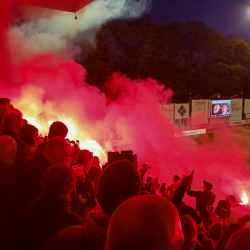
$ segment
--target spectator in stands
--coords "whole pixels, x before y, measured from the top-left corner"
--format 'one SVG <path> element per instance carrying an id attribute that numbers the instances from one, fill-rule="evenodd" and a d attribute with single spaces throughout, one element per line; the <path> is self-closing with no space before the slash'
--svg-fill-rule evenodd
<path id="1" fill-rule="evenodd" d="M 250 216 L 247 214 L 237 219 L 237 224 L 233 223 L 230 224 L 228 228 L 222 236 L 217 245 L 218 250 L 224 250 L 230 237 L 236 232 L 241 229 L 244 228 L 247 222 L 250 221 Z M 247 240 L 243 242 L 246 243 L 241 246 L 245 246 L 242 248 L 240 247 L 238 248 L 232 248 L 233 249 L 248 249 L 244 247 L 249 245 L 250 244 L 245 244 L 249 241 L 249 237 L 245 237 L 248 238 L 244 240 Z M 238 245 L 234 245 L 234 247 L 235 247 Z M 230 250 L 231 248 L 227 248 Z"/>
<path id="2" fill-rule="evenodd" d="M 158 250 L 166 249 L 171 250 L 180 250 L 183 243 L 183 236 L 182 229 L 178 212 L 174 205 L 171 202 L 164 198 L 156 195 L 143 195 L 141 196 L 137 196 L 127 200 L 118 207 L 112 216 L 110 222 L 108 229 L 106 245 L 105 250 L 125 250 L 129 249 Z"/>
<path id="3" fill-rule="evenodd" d="M 173 180 L 173 184 L 167 187 L 167 192 L 169 195 L 171 199 L 174 195 L 174 191 L 177 190 L 178 187 L 180 182 L 180 177 L 178 175 L 174 175 Z"/>
<path id="4" fill-rule="evenodd" d="M 203 224 L 207 230 L 210 224 L 210 215 L 208 211 L 206 209 L 207 206 L 211 206 L 215 201 L 215 195 L 211 190 L 213 189 L 213 185 L 209 182 L 203 181 L 204 187 L 203 186 L 203 191 L 193 191 L 190 189 L 187 190 L 187 194 L 192 197 L 196 197 L 196 210 L 199 211 L 201 218 L 202 216 Z"/>
<path id="5" fill-rule="evenodd" d="M 97 186 L 98 181 L 101 174 L 101 168 L 99 164 L 100 164 L 99 158 L 96 156 L 94 156 L 93 161 L 92 167 L 91 168 L 89 172 L 89 175 L 92 181 L 94 182 L 95 186 Z"/>
<path id="6" fill-rule="evenodd" d="M 28 124 L 24 124 L 21 129 L 20 133 L 23 141 L 27 143 L 30 147 L 36 147 L 38 142 L 37 143 L 38 135 L 38 130 L 35 126 Z"/>
<path id="7" fill-rule="evenodd" d="M 64 138 L 60 136 L 53 137 L 47 144 L 44 155 L 39 155 L 34 157 L 26 166 L 25 170 L 21 176 L 21 180 L 23 181 L 22 186 L 24 189 L 24 201 L 31 200 L 35 199 L 41 192 L 41 182 L 43 173 L 51 166 L 54 164 L 64 164 L 69 166 L 69 160 L 71 152 L 71 148 Z"/>
<path id="8" fill-rule="evenodd" d="M 250 236 L 249 238 L 250 232 L 250 228 L 243 228 L 245 229 L 240 229 L 240 230 L 236 232 L 232 235 L 227 243 L 225 250 L 248 250 L 250 245 Z"/>
<path id="9" fill-rule="evenodd" d="M 11 100 L 7 98 L 0 98 L 0 133 L 1 131 L 1 127 L 4 115 L 10 111 L 11 109 Z"/>
<path id="10" fill-rule="evenodd" d="M 214 223 L 216 224 L 212 224 L 209 228 L 208 233 L 208 237 L 212 240 L 213 248 L 214 249 L 218 248 L 217 247 L 217 244 L 221 237 L 222 233 L 222 225 L 219 223 Z"/>
<path id="11" fill-rule="evenodd" d="M 10 136 L 15 139 L 15 140 L 17 144 L 17 155 L 13 167 L 15 171 L 19 172 L 20 167 L 21 168 L 32 158 L 33 154 L 28 144 L 22 140 L 21 133 L 20 135 L 21 125 L 21 118 L 15 113 L 10 113 L 6 115 L 5 116 L 3 122 L 1 135 L 6 135 Z"/>
<path id="12" fill-rule="evenodd" d="M 181 216 L 180 217 L 181 222 L 184 238 L 184 243 L 182 247 L 181 246 L 181 250 L 185 250 L 202 249 L 202 247 L 198 241 L 197 240 L 197 232 L 196 223 L 193 218 L 189 215 L 183 215 Z"/>
<path id="13" fill-rule="evenodd" d="M 92 208 L 96 205 L 95 202 L 95 188 L 93 183 L 89 174 L 88 174 L 90 170 L 93 163 L 93 153 L 88 150 L 80 150 L 80 151 L 77 157 L 76 164 L 77 165 L 81 165 L 83 171 L 83 175 L 81 176 L 77 176 L 76 193 L 76 198 L 80 194 L 84 199 L 88 199 L 88 201 L 86 205 Z"/>
<path id="14" fill-rule="evenodd" d="M 121 203 L 129 198 L 140 194 L 141 190 L 141 180 L 138 173 L 128 161 L 117 161 L 108 166 L 101 174 L 97 187 L 97 201 L 99 205 L 89 213 L 87 218 L 82 227 L 71 227 L 60 231 L 48 249 L 53 250 L 57 249 L 63 250 L 69 249 L 73 250 L 77 249 L 96 250 L 104 250 L 106 237 L 106 233 L 111 215 L 112 215 L 115 210 Z"/>
<path id="15" fill-rule="evenodd" d="M 68 134 L 68 130 L 67 126 L 63 123 L 59 121 L 57 121 L 52 123 L 49 129 L 48 139 L 51 139 L 57 136 L 62 136 L 60 137 L 66 138 L 67 134 Z M 44 153 L 47 143 L 47 141 L 43 141 L 45 142 L 40 143 L 37 148 L 35 154 L 35 155 L 42 154 Z"/>
<path id="16" fill-rule="evenodd" d="M 149 164 L 143 164 L 141 169 L 139 171 L 140 177 L 141 175 L 142 183 L 144 181 L 144 177 L 146 173 L 150 168 L 151 167 L 147 165 Z"/>
<path id="17" fill-rule="evenodd" d="M 0 199 L 1 203 L 0 210 L 0 249 L 4 249 L 6 250 L 10 248 L 12 242 L 10 238 L 11 220 L 16 211 L 16 203 L 15 205 L 17 192 L 16 185 L 16 180 L 12 168 L 13 163 L 15 159 L 17 152 L 17 145 L 14 139 L 9 136 L 5 135 L 0 137 Z"/>
<path id="18" fill-rule="evenodd" d="M 221 209 L 225 209 L 226 211 L 226 218 L 229 218 L 231 214 L 231 210 L 230 210 L 231 208 L 236 206 L 237 205 L 236 202 L 236 198 L 232 195 L 230 195 L 226 197 L 226 200 L 221 200 L 219 201 L 217 206 L 215 210 L 215 212 L 219 217 L 220 215 L 220 211 Z"/>
<path id="19" fill-rule="evenodd" d="M 70 226 L 74 226 L 81 225 L 83 222 L 82 218 L 70 211 L 69 200 L 70 194 L 75 187 L 76 181 L 76 177 L 74 171 L 67 166 L 61 164 L 57 164 L 48 168 L 44 173 L 42 177 L 42 192 L 37 201 L 30 201 L 24 204 L 17 218 L 17 221 L 15 227 L 15 235 L 17 238 L 16 249 L 37 250 L 45 249 L 58 232 L 63 228 Z"/>
<path id="20" fill-rule="evenodd" d="M 4 118 L 3 122 L 1 135 L 8 135 L 15 139 L 15 140 L 17 144 L 17 150 L 18 154 L 17 157 L 26 151 L 30 151 L 30 149 L 28 145 L 23 141 L 20 134 L 21 128 L 21 120 L 19 116 L 17 114 L 13 113 L 8 113 Z"/>
<path id="21" fill-rule="evenodd" d="M 197 225 L 201 224 L 202 223 L 202 219 L 199 215 L 197 211 L 193 208 L 187 205 L 183 205 L 185 206 L 182 206 L 180 212 L 180 216 L 185 215 L 190 215 L 195 221 Z"/>

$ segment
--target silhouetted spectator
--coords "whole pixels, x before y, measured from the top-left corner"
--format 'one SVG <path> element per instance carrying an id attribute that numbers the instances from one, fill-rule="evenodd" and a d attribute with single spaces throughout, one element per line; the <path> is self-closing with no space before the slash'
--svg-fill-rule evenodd
<path id="1" fill-rule="evenodd" d="M 11 100 L 8 98 L 0 98 L 0 133 L 1 131 L 1 127 L 3 119 L 5 114 L 9 112 L 11 109 Z"/>
<path id="2" fill-rule="evenodd" d="M 16 180 L 13 172 L 12 167 L 14 161 L 17 153 L 17 145 L 14 139 L 9 136 L 5 135 L 0 137 L 0 199 L 1 203 L 0 208 L 0 249 L 11 249 L 11 237 L 10 239 L 11 220 L 15 214 L 16 210 L 17 194 Z"/>
<path id="3" fill-rule="evenodd" d="M 51 139 L 57 136 L 62 136 L 60 137 L 66 138 L 67 134 L 68 134 L 68 130 L 67 126 L 63 123 L 59 121 L 57 121 L 52 123 L 49 129 L 48 138 L 49 139 Z M 43 141 L 45 142 L 40 143 L 37 148 L 35 152 L 35 155 L 42 155 L 44 153 L 47 143 L 47 141 Z"/>
<path id="4" fill-rule="evenodd" d="M 58 233 L 49 250 L 56 249 L 64 250 L 69 249 L 74 250 L 78 249 L 95 250 L 104 250 L 106 235 L 110 217 L 117 207 L 124 201 L 129 198 L 140 194 L 141 190 L 141 180 L 138 173 L 131 164 L 126 161 L 117 161 L 108 166 L 101 174 L 97 187 L 97 200 L 99 205 L 91 211 L 82 227 L 73 227 L 67 228 Z"/>
<path id="5" fill-rule="evenodd" d="M 167 187 L 167 190 L 166 190 L 170 197 L 171 198 L 173 198 L 175 190 L 177 190 L 178 187 L 180 182 L 180 177 L 178 175 L 174 175 L 173 180 L 173 184 Z"/>
<path id="6" fill-rule="evenodd" d="M 94 182 L 95 186 L 97 186 L 98 181 L 101 174 L 101 169 L 99 164 L 100 164 L 99 158 L 96 156 L 94 156 L 93 161 L 92 167 L 91 168 L 89 172 L 89 175 L 92 181 Z"/>
<path id="7" fill-rule="evenodd" d="M 232 235 L 228 241 L 226 246 L 225 249 L 226 250 L 248 250 L 250 246 L 250 228 L 244 228 L 239 230 Z"/>
<path id="8" fill-rule="evenodd" d="M 4 118 L 2 127 L 2 131 L 1 135 L 8 135 L 15 139 L 15 140 L 17 144 L 17 153 L 18 151 L 17 157 L 21 156 L 21 155 L 27 151 L 30 151 L 30 148 L 27 143 L 25 143 L 22 139 L 20 134 L 21 128 L 21 120 L 19 116 L 17 114 L 13 113 L 8 113 Z"/>
<path id="9" fill-rule="evenodd" d="M 24 124 L 22 127 L 20 132 L 22 140 L 27 143 L 30 147 L 35 147 L 37 146 L 38 130 L 35 126 L 28 124 Z"/>
<path id="10" fill-rule="evenodd" d="M 31 200 L 35 199 L 39 195 L 41 191 L 41 184 L 42 176 L 46 169 L 47 169 L 54 164 L 62 164 L 69 165 L 69 160 L 71 152 L 71 148 L 64 138 L 60 136 L 56 136 L 48 142 L 45 150 L 44 155 L 40 155 L 36 156 L 27 164 L 24 175 L 22 177 L 22 181 L 23 181 L 22 185 L 24 189 L 24 194 L 23 201 Z"/>
<path id="11" fill-rule="evenodd" d="M 236 198 L 232 195 L 228 195 L 230 196 L 227 196 L 226 200 L 220 200 L 218 203 L 217 208 L 216 206 L 215 212 L 219 217 L 220 215 L 220 213 L 221 209 L 225 209 L 226 211 L 226 218 L 229 218 L 231 214 L 231 210 L 230 209 L 236 205 Z"/>
<path id="12" fill-rule="evenodd" d="M 197 240 L 197 232 L 196 223 L 193 218 L 189 215 L 184 215 L 180 216 L 184 238 L 184 243 L 181 249 L 182 250 L 184 250 L 203 249 L 199 242 Z"/>
<path id="13" fill-rule="evenodd" d="M 143 195 L 141 196 L 137 196 L 129 199 L 120 205 L 116 210 L 112 216 L 109 224 L 106 243 L 105 250 L 129 250 L 127 249 L 160 250 L 164 249 L 173 250 L 180 250 L 183 243 L 183 236 L 182 229 L 178 212 L 174 205 L 171 202 L 164 198 L 156 195 Z"/>
<path id="14" fill-rule="evenodd" d="M 198 224 L 202 223 L 202 219 L 199 215 L 197 211 L 193 208 L 187 205 L 185 205 L 181 207 L 180 212 L 180 216 L 183 215 L 189 215 L 195 220 L 196 224 Z"/>
<path id="15" fill-rule="evenodd" d="M 69 200 L 70 194 L 75 187 L 76 179 L 74 171 L 65 165 L 57 164 L 48 168 L 44 173 L 42 177 L 42 193 L 38 200 L 28 202 L 24 204 L 18 216 L 15 228 L 15 235 L 17 238 L 16 249 L 37 250 L 45 249 L 46 247 L 56 235 L 58 231 L 65 227 L 72 226 L 81 225 L 83 222 L 82 218 L 70 211 Z"/>

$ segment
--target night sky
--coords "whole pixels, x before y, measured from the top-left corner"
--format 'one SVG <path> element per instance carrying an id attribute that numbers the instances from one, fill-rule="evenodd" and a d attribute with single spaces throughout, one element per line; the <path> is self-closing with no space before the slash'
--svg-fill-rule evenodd
<path id="1" fill-rule="evenodd" d="M 250 0 L 152 0 L 153 4 L 151 12 L 148 14 L 155 20 L 167 22 L 178 21 L 199 20 L 204 22 L 208 26 L 223 34 L 246 39 L 250 43 L 250 14 L 249 10 L 250 4 Z"/>

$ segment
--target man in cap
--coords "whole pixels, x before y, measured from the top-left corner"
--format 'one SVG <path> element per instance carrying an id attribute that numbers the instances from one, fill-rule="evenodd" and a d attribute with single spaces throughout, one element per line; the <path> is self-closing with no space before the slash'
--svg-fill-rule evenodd
<path id="1" fill-rule="evenodd" d="M 203 191 L 193 191 L 190 189 L 187 190 L 187 194 L 192 197 L 195 197 L 196 199 L 196 210 L 199 211 L 200 215 L 202 218 L 204 225 L 205 228 L 208 229 L 210 221 L 210 215 L 206 208 L 207 206 L 211 206 L 215 201 L 215 195 L 211 190 L 213 189 L 213 185 L 209 182 L 205 181 L 203 181 L 204 186 L 203 187 Z"/>

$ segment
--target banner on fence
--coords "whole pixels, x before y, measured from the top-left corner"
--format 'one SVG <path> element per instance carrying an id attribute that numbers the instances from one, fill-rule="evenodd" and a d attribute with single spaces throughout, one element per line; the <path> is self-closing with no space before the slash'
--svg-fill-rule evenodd
<path id="1" fill-rule="evenodd" d="M 206 129 L 197 129 L 199 130 L 195 130 L 185 131 L 177 132 L 173 135 L 176 137 L 190 136 L 195 135 L 204 134 L 206 133 Z"/>
<path id="2" fill-rule="evenodd" d="M 168 104 L 170 105 L 162 105 L 162 112 L 163 116 L 168 116 L 173 123 L 174 121 L 174 106 L 176 105 L 172 104 Z"/>
<path id="3" fill-rule="evenodd" d="M 175 104 L 175 119 L 182 119 L 189 118 L 189 103 L 185 103 L 181 104 Z"/>
<path id="4" fill-rule="evenodd" d="M 242 113 L 243 103 L 243 99 L 232 99 L 231 102 L 231 114 L 229 120 L 230 121 L 241 121 L 242 119 Z"/>
<path id="5" fill-rule="evenodd" d="M 250 114 L 250 99 L 245 99 L 244 108 L 244 114 Z"/>
<path id="6" fill-rule="evenodd" d="M 191 119 L 192 125 L 207 124 L 208 122 L 208 115 L 209 109 L 208 104 L 208 100 L 192 100 L 192 117 Z"/>

